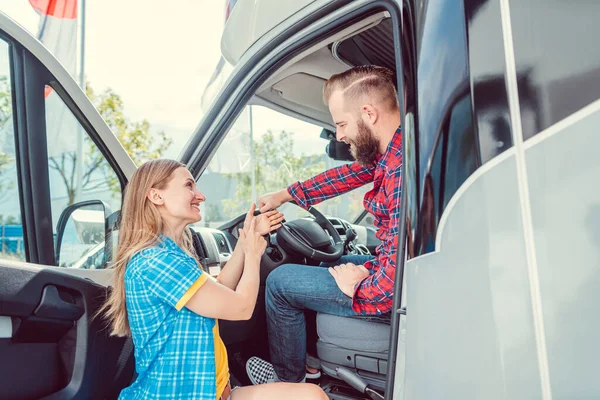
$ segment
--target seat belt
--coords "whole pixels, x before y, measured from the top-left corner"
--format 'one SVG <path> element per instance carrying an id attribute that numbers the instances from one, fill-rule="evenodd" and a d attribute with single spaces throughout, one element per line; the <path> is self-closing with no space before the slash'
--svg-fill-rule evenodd
<path id="1" fill-rule="evenodd" d="M 118 398 L 121 390 L 130 384 L 135 376 L 135 370 L 132 379 L 127 381 L 126 384 L 119 384 L 123 374 L 126 368 L 127 364 L 133 353 L 134 347 L 132 339 L 129 337 L 127 337 L 124 342 L 122 347 L 121 352 L 117 361 L 117 370 L 112 382 L 111 387 L 114 389 L 107 394 L 106 399 L 114 399 Z"/>

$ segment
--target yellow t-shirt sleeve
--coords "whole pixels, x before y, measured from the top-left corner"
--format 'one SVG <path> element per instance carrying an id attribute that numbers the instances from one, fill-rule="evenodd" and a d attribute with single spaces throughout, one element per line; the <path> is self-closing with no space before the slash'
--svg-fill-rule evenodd
<path id="1" fill-rule="evenodd" d="M 177 303 L 175 307 L 179 312 L 197 291 L 208 279 L 208 274 L 202 273 L 198 279 L 194 282 Z"/>

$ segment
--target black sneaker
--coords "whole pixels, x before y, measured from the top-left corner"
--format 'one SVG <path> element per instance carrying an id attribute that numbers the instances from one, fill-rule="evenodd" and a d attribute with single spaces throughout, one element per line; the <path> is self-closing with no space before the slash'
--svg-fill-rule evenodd
<path id="1" fill-rule="evenodd" d="M 260 358 L 256 357 L 251 357 L 246 364 L 246 368 L 247 374 L 249 378 L 253 385 L 258 385 L 262 384 L 271 383 L 275 381 L 275 372 L 272 364 Z"/>

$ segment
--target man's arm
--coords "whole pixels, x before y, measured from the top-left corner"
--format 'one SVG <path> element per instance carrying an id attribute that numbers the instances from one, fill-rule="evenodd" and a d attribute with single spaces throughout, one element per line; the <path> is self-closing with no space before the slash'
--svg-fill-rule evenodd
<path id="1" fill-rule="evenodd" d="M 367 167 L 361 166 L 359 163 L 355 162 L 330 169 L 303 182 L 297 182 L 291 185 L 286 189 L 262 196 L 258 201 L 261 212 L 265 212 L 278 207 L 282 204 L 288 201 L 295 200 L 302 207 L 306 209 L 325 200 L 347 192 L 362 186 L 373 181 L 375 165 Z"/>
<path id="2" fill-rule="evenodd" d="M 362 166 L 357 162 L 330 169 L 303 182 L 297 182 L 289 186 L 287 190 L 296 202 L 301 206 L 306 209 L 311 206 L 333 197 L 343 194 L 373 181 L 375 165 L 367 167 Z"/>

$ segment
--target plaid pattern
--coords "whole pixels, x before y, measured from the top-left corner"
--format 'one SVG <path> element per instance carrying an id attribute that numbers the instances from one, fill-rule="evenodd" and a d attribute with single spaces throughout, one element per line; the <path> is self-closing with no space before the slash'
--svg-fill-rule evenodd
<path id="1" fill-rule="evenodd" d="M 355 286 L 352 308 L 356 312 L 367 315 L 377 315 L 389 312 L 392 307 L 396 262 L 397 241 L 400 211 L 400 203 L 402 184 L 402 134 L 399 126 L 383 155 L 379 156 L 374 166 L 364 167 L 356 162 L 328 170 L 304 182 L 297 182 L 288 187 L 288 191 L 298 204 L 306 208 L 325 200 L 350 191 L 371 182 L 375 183 L 373 189 L 366 193 L 363 202 L 365 207 L 375 218 L 374 226 L 378 229 L 377 237 L 383 242 L 377 249 L 377 257 L 363 265 L 370 270 L 371 275 Z"/>
<path id="2" fill-rule="evenodd" d="M 126 306 L 134 344 L 137 376 L 136 381 L 121 392 L 119 399 L 175 399 L 216 400 L 216 373 L 213 328 L 216 320 L 200 316 L 183 307 L 186 300 L 182 298 L 191 287 L 198 288 L 207 279 L 193 258 L 188 255 L 169 238 L 164 237 L 157 246 L 145 249 L 135 254 L 127 264 L 125 276 Z"/>

